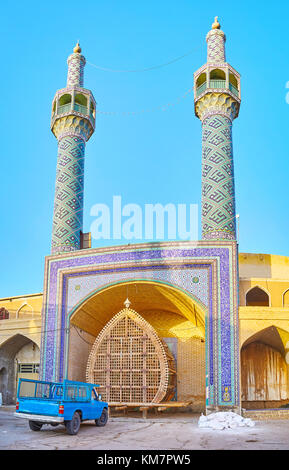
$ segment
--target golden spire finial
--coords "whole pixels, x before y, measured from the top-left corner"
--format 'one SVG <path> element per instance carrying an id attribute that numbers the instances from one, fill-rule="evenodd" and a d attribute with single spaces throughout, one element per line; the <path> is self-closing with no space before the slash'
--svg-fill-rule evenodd
<path id="1" fill-rule="evenodd" d="M 128 310 L 129 308 L 131 304 L 131 303 L 128 298 L 127 298 L 124 303 L 125 306 Z"/>
<path id="2" fill-rule="evenodd" d="M 212 29 L 220 29 L 220 27 L 221 27 L 219 22 L 218 21 L 218 16 L 216 16 L 213 24 L 212 25 Z"/>
<path id="3" fill-rule="evenodd" d="M 81 53 L 81 49 L 79 44 L 79 40 L 78 40 L 76 45 L 73 50 L 74 53 Z"/>

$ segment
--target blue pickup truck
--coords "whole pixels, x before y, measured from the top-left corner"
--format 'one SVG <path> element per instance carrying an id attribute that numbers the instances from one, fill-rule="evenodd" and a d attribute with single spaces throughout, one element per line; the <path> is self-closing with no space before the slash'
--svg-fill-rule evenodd
<path id="1" fill-rule="evenodd" d="M 103 426 L 107 423 L 108 417 L 108 403 L 101 401 L 101 396 L 97 392 L 98 385 L 95 384 L 65 380 L 59 383 L 25 379 L 19 379 L 17 394 L 16 410 L 14 416 L 28 419 L 31 431 L 39 431 L 44 424 L 50 424 L 54 426 L 61 424 L 65 425 L 68 434 L 74 435 L 78 433 L 82 421 L 89 420 L 95 420 L 96 426 Z"/>

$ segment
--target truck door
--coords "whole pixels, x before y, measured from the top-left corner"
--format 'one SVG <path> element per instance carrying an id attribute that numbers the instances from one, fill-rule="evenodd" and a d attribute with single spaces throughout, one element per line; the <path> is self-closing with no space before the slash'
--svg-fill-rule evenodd
<path id="1" fill-rule="evenodd" d="M 98 395 L 94 387 L 91 390 L 91 408 L 90 406 L 91 414 L 91 418 L 89 419 L 97 419 L 100 417 L 102 410 L 102 405 L 100 401 L 99 400 Z"/>

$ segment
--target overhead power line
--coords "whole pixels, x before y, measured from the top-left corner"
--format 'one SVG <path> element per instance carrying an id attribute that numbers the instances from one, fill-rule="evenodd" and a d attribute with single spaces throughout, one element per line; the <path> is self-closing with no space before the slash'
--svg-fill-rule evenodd
<path id="1" fill-rule="evenodd" d="M 120 73 L 136 73 L 145 72 L 161 68 L 172 64 L 190 55 L 194 52 L 200 48 L 200 46 L 196 46 L 195 48 L 184 54 L 164 63 L 152 66 L 139 69 L 116 69 L 109 67 L 105 67 L 94 64 L 90 62 L 86 61 L 86 63 L 95 68 L 99 70 L 107 72 Z"/>
<path id="2" fill-rule="evenodd" d="M 120 73 L 135 73 L 151 71 L 157 69 L 170 65 L 190 55 L 199 49 L 200 44 L 186 53 L 172 59 L 164 63 L 148 67 L 137 69 L 115 69 L 111 67 L 104 67 L 93 63 L 88 61 L 86 63 L 95 68 L 99 70 L 107 72 Z M 144 109 L 133 111 L 110 111 L 96 110 L 96 114 L 107 115 L 114 115 L 131 116 L 140 115 L 146 113 L 150 113 L 156 111 L 165 111 L 176 105 L 189 94 L 192 90 L 190 89 L 182 95 L 178 97 L 175 101 L 166 103 L 166 104 L 154 106 L 148 109 Z"/>
<path id="3" fill-rule="evenodd" d="M 158 105 L 150 108 L 138 110 L 136 111 L 108 111 L 96 110 L 96 114 L 109 115 L 120 115 L 124 116 L 135 115 L 139 115 L 147 113 L 149 113 L 157 111 L 165 111 L 176 105 L 181 101 L 186 98 L 187 95 L 193 91 L 193 89 L 191 88 L 188 90 L 182 95 L 172 102 L 168 102 L 168 103 L 162 105 Z"/>

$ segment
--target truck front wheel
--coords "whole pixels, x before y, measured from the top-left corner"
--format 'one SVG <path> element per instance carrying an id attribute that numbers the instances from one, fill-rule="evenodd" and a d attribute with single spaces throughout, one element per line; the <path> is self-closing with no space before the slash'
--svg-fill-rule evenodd
<path id="1" fill-rule="evenodd" d="M 76 435 L 78 432 L 80 427 L 81 421 L 80 414 L 77 412 L 75 412 L 71 420 L 67 421 L 65 421 L 65 426 L 68 434 L 72 435 Z"/>
<path id="2" fill-rule="evenodd" d="M 30 421 L 29 419 L 29 426 L 32 431 L 40 431 L 42 427 L 42 423 L 40 422 L 34 421 Z"/>
<path id="3" fill-rule="evenodd" d="M 96 426 L 102 427 L 100 426 L 105 426 L 108 420 L 108 410 L 105 408 L 104 407 L 101 415 L 100 418 L 95 420 L 95 422 Z"/>

